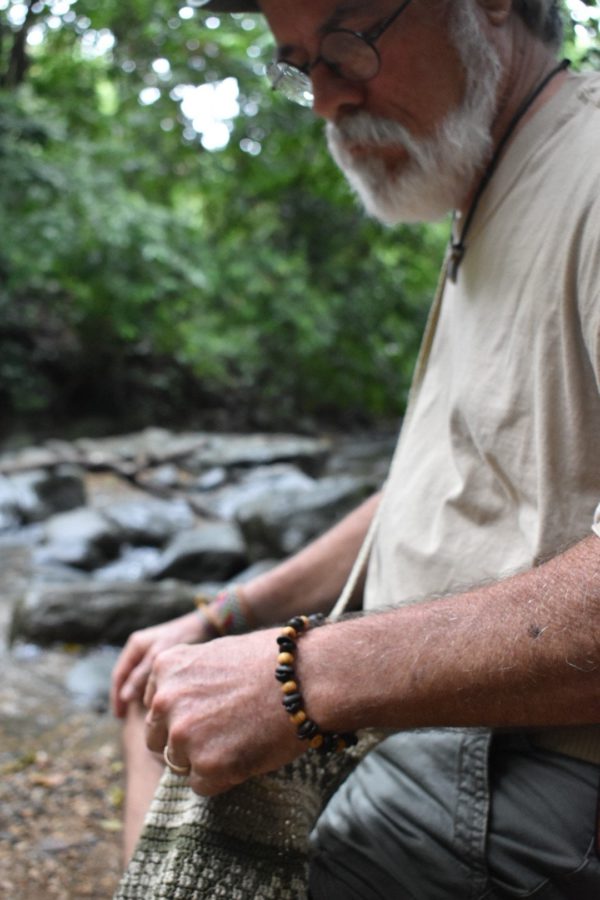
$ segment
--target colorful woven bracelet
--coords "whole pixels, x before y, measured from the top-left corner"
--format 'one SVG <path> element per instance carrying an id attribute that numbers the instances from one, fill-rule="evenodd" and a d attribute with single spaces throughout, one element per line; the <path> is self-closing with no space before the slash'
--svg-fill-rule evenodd
<path id="1" fill-rule="evenodd" d="M 255 628 L 255 622 L 240 585 L 231 585 L 221 591 L 210 601 L 202 595 L 197 595 L 195 602 L 198 612 L 209 624 L 213 638 L 229 635 L 243 634 Z"/>
<path id="2" fill-rule="evenodd" d="M 284 695 L 282 703 L 292 722 L 296 727 L 296 732 L 299 739 L 307 741 L 309 747 L 323 754 L 333 751 L 341 751 L 357 743 L 357 736 L 353 733 L 341 733 L 323 732 L 308 716 L 305 710 L 299 683 L 295 670 L 295 663 L 298 639 L 310 628 L 324 624 L 326 620 L 322 614 L 315 614 L 308 616 L 296 616 L 288 621 L 277 640 L 279 650 L 275 677 L 281 684 L 281 689 Z"/>

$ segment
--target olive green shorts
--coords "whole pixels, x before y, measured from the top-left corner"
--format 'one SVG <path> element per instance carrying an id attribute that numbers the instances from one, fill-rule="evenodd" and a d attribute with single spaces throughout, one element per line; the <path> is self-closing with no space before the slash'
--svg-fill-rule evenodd
<path id="1" fill-rule="evenodd" d="M 535 747 L 525 735 L 492 736 L 483 731 L 446 729 L 399 734 L 387 739 L 364 759 L 334 796 L 314 829 L 310 882 L 311 900 L 501 900 L 533 897 L 537 900 L 600 900 L 600 861 L 597 842 L 600 766 Z"/>

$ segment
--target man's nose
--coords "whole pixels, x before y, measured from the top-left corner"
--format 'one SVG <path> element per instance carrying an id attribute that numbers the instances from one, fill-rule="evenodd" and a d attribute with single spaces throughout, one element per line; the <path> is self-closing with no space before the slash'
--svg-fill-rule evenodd
<path id="1" fill-rule="evenodd" d="M 311 71 L 311 79 L 314 97 L 313 110 L 316 115 L 330 121 L 336 121 L 342 112 L 347 112 L 349 108 L 354 109 L 361 106 L 364 100 L 365 86 L 360 83 L 347 80 L 342 77 L 323 62 L 318 62 Z"/>

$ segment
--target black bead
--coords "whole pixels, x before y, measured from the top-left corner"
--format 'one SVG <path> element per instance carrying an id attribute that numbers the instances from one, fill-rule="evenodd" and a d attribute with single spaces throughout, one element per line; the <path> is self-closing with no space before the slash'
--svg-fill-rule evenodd
<path id="1" fill-rule="evenodd" d="M 317 627 L 324 624 L 326 620 L 326 616 L 322 613 L 316 613 L 308 616 L 309 622 L 311 627 Z"/>
<path id="2" fill-rule="evenodd" d="M 308 719 L 298 727 L 297 734 L 300 739 L 310 739 L 314 737 L 318 732 L 318 728 L 316 724 Z"/>
<path id="3" fill-rule="evenodd" d="M 288 695 L 283 701 L 282 699 L 282 704 L 288 713 L 292 714 L 302 709 L 302 700 L 299 694 Z"/>
<path id="4" fill-rule="evenodd" d="M 294 670 L 293 666 L 285 664 L 287 665 L 279 665 L 275 670 L 275 677 L 279 682 L 284 683 L 289 680 L 293 678 L 294 674 Z"/>
<path id="5" fill-rule="evenodd" d="M 288 704 L 292 704 L 296 702 L 301 701 L 302 698 L 300 692 L 296 692 L 288 694 L 284 696 L 282 701 L 283 705 L 287 707 Z"/>
<path id="6" fill-rule="evenodd" d="M 305 629 L 305 623 L 303 619 L 299 617 L 293 617 L 287 624 L 294 629 L 299 632 L 303 632 Z"/>
<path id="7" fill-rule="evenodd" d="M 282 652 L 295 652 L 297 645 L 293 640 L 286 636 L 281 636 L 277 638 L 277 642 Z"/>

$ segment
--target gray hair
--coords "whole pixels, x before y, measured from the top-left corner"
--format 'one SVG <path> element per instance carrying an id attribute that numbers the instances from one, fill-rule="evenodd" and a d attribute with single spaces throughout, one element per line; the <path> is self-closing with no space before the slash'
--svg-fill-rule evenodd
<path id="1" fill-rule="evenodd" d="M 522 19 L 531 32 L 542 41 L 553 48 L 558 49 L 562 41 L 563 33 L 563 27 L 558 0 L 513 0 L 514 10 Z"/>

